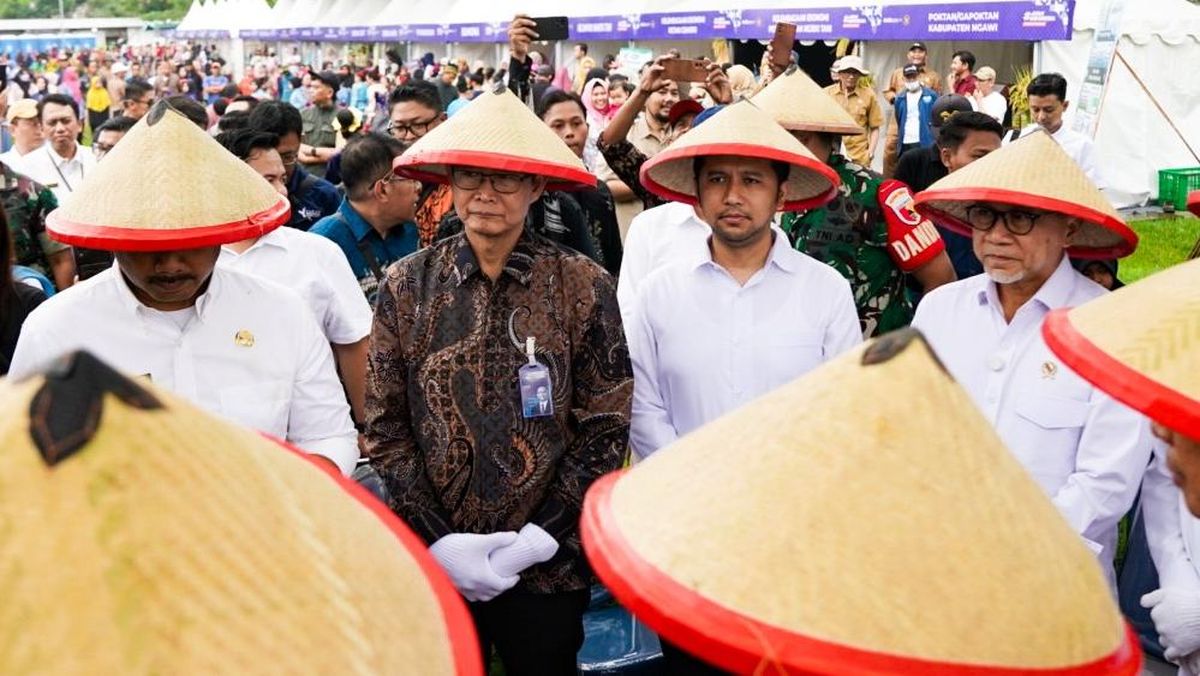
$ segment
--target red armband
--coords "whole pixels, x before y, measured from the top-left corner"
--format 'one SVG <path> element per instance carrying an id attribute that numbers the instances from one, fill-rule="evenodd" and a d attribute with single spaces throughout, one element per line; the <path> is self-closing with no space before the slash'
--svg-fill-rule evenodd
<path id="1" fill-rule="evenodd" d="M 895 179 L 888 179 L 881 184 L 877 194 L 880 208 L 887 225 L 888 252 L 899 268 L 905 272 L 912 272 L 928 263 L 945 249 L 945 244 L 933 223 L 919 215 L 913 207 L 913 197 L 907 185 Z"/>

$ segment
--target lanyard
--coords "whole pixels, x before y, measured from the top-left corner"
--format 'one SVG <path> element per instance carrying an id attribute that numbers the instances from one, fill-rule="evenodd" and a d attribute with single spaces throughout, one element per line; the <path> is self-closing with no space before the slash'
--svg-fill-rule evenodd
<path id="1" fill-rule="evenodd" d="M 49 148 L 46 148 L 46 153 L 60 178 L 67 189 L 68 192 L 73 192 L 73 188 L 64 174 L 54 156 Z M 82 179 L 84 171 L 81 162 L 80 171 Z M 77 147 L 76 153 L 81 152 L 81 149 Z"/>

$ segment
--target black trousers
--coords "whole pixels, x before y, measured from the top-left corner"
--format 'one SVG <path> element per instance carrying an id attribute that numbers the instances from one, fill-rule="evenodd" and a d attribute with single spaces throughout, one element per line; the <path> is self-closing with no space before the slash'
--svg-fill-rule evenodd
<path id="1" fill-rule="evenodd" d="M 506 676 L 574 676 L 577 672 L 577 654 L 584 641 L 582 618 L 590 602 L 589 589 L 553 594 L 535 594 L 512 591 L 503 594 L 489 602 L 468 604 L 479 638 L 485 671 L 490 661 L 491 647 L 495 647 L 504 666 Z"/>
<path id="2" fill-rule="evenodd" d="M 660 638 L 661 647 L 663 655 L 663 671 L 666 676 L 725 676 L 729 673 L 712 666 Z"/>

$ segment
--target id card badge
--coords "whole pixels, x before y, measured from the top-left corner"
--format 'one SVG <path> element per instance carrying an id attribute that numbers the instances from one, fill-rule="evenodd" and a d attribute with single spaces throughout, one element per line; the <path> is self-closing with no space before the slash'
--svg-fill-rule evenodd
<path id="1" fill-rule="evenodd" d="M 552 384 L 548 369 L 536 360 L 535 353 L 535 341 L 534 337 L 527 337 L 526 342 L 526 352 L 528 363 L 519 368 L 519 386 L 522 405 L 523 417 L 527 419 L 554 416 L 554 410 Z"/>

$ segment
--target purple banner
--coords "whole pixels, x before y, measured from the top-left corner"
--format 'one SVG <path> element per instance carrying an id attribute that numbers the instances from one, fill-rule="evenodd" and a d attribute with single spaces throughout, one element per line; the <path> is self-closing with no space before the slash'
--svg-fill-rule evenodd
<path id="1" fill-rule="evenodd" d="M 835 39 L 872 40 L 995 40 L 1033 41 L 1070 39 L 1076 0 L 1023 0 L 1012 2 L 904 5 L 888 6 L 880 3 L 824 9 L 814 8 L 791 10 L 731 10 L 570 18 L 571 40 L 706 40 L 716 38 L 771 39 L 777 21 L 797 24 L 797 40 Z M 335 42 L 439 42 L 506 43 L 508 22 L 456 24 L 415 24 L 375 27 L 312 28 L 244 31 L 246 37 Z"/>

